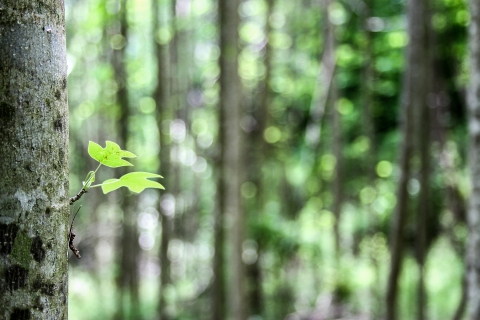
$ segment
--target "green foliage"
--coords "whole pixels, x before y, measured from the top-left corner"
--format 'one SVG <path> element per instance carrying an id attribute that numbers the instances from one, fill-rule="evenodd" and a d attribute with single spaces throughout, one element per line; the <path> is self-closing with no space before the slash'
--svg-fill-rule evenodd
<path id="1" fill-rule="evenodd" d="M 125 150 L 121 150 L 119 146 L 115 143 L 110 141 L 106 141 L 106 147 L 102 148 L 101 146 L 94 142 L 90 141 L 88 147 L 88 152 L 91 157 L 95 160 L 106 166 L 114 168 L 125 166 L 132 166 L 134 165 L 121 158 L 134 158 L 137 156 L 132 153 Z"/>
<path id="2" fill-rule="evenodd" d="M 86 178 L 83 189 L 87 190 L 88 188 L 101 187 L 105 195 L 106 194 L 123 186 L 134 192 L 139 193 L 143 191 L 147 188 L 165 189 L 162 185 L 157 182 L 147 180 L 147 178 L 164 178 L 157 174 L 142 172 L 134 172 L 126 174 L 119 179 L 110 179 L 105 181 L 101 184 L 91 186 L 91 183 L 95 181 L 95 174 L 101 165 L 103 165 L 114 168 L 125 166 L 132 166 L 134 165 L 121 158 L 134 158 L 137 156 L 128 151 L 122 149 L 115 143 L 110 141 L 106 141 L 106 147 L 103 148 L 95 142 L 89 141 L 88 151 L 89 155 L 100 163 L 99 167 L 94 171 L 90 171 Z"/>
<path id="3" fill-rule="evenodd" d="M 96 170 L 88 173 L 83 183 L 83 187 L 78 194 L 70 199 L 70 204 L 72 204 L 78 200 L 89 188 L 102 187 L 104 194 L 106 194 L 123 186 L 134 192 L 139 193 L 148 188 L 165 189 L 160 183 L 149 180 L 147 178 L 164 178 L 160 175 L 146 172 L 134 172 L 126 174 L 119 179 L 109 179 L 100 184 L 92 185 L 95 180 L 96 173 L 101 166 L 103 165 L 114 168 L 125 166 L 133 166 L 132 164 L 121 158 L 133 158 L 137 156 L 132 153 L 122 149 L 115 143 L 110 141 L 106 141 L 106 146 L 104 149 L 97 143 L 90 141 L 88 147 L 88 152 L 91 157 L 100 163 Z"/>
<path id="4" fill-rule="evenodd" d="M 148 180 L 147 178 L 163 178 L 162 176 L 155 174 L 144 172 L 135 172 L 126 174 L 119 179 L 111 179 L 104 181 L 101 185 L 104 195 L 119 188 L 123 186 L 126 187 L 133 192 L 140 193 L 146 188 L 152 188 L 165 189 L 162 185 L 156 182 Z"/>

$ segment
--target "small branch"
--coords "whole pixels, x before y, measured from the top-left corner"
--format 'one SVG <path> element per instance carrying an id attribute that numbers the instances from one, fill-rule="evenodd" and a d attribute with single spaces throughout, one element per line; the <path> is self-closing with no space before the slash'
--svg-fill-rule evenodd
<path id="1" fill-rule="evenodd" d="M 83 194 L 87 193 L 88 191 L 83 188 L 79 191 L 79 193 L 73 197 L 70 198 L 70 205 L 72 205 L 77 201 L 83 196 Z"/>
<path id="2" fill-rule="evenodd" d="M 72 220 L 72 221 L 69 233 L 69 247 L 77 258 L 80 259 L 81 259 L 80 251 L 76 248 L 73 242 L 74 239 L 76 235 L 74 232 L 72 232 L 74 220 L 75 220 L 76 216 L 81 208 L 81 205 L 76 212 Z M 80 191 L 79 194 L 76 196 L 80 195 L 78 198 L 82 197 L 81 196 L 81 194 L 85 193 L 86 191 L 82 193 Z M 84 191 L 84 189 L 81 190 Z"/>
<path id="3" fill-rule="evenodd" d="M 80 251 L 76 248 L 73 242 L 74 238 L 75 238 L 76 234 L 70 230 L 69 241 L 69 246 L 72 251 L 77 258 L 80 259 L 81 259 Z"/>

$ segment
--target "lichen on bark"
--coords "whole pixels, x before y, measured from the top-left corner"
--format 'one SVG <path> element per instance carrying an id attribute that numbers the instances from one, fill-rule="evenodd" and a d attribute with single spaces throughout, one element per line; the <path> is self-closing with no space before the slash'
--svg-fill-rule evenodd
<path id="1" fill-rule="evenodd" d="M 30 252 L 30 248 L 32 243 L 32 239 L 28 237 L 27 233 L 20 232 L 15 239 L 13 249 L 10 256 L 11 260 L 15 260 L 19 265 L 26 269 L 28 269 L 31 261 L 33 260 Z"/>
<path id="2" fill-rule="evenodd" d="M 67 279 L 68 217 L 69 213 L 68 194 L 68 134 L 67 75 L 64 14 L 63 1 L 51 0 L 1 0 L 0 5 L 0 153 L 2 157 L 0 164 L 1 179 L 0 184 L 0 319 L 67 319 Z"/>

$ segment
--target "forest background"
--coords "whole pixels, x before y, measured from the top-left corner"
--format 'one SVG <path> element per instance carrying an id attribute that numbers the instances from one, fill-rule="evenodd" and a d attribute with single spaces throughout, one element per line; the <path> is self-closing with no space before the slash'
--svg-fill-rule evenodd
<path id="1" fill-rule="evenodd" d="M 71 319 L 234 319 L 335 319 L 381 319 L 386 313 L 389 319 L 462 319 L 466 314 L 465 248 L 467 236 L 466 203 L 470 190 L 467 171 L 467 122 L 466 89 L 469 81 L 467 27 L 471 19 L 465 0 L 402 1 L 398 0 L 251 0 L 237 1 L 189 0 L 66 0 L 70 122 L 71 195 L 77 194 L 86 173 L 96 166 L 87 153 L 88 141 L 113 141 L 137 155 L 135 170 L 161 173 L 166 191 L 147 191 L 136 197 L 127 192 L 104 195 L 94 189 L 81 201 L 83 206 L 74 224 L 81 261 L 71 254 L 69 276 L 69 315 Z M 111 177 L 110 170 L 97 173 L 99 182 Z"/>

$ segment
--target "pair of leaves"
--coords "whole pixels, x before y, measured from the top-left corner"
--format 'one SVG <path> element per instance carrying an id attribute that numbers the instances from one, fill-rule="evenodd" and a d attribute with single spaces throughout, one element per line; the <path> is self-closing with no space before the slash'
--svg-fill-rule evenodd
<path id="1" fill-rule="evenodd" d="M 164 178 L 157 174 L 142 172 L 133 172 L 124 175 L 119 179 L 111 179 L 104 181 L 101 185 L 104 195 L 121 187 L 126 187 L 133 192 L 139 193 L 143 191 L 147 188 L 165 189 L 160 183 L 153 181 L 147 179 L 150 178 Z M 106 141 L 106 147 L 104 148 L 94 142 L 90 141 L 88 147 L 88 152 L 91 157 L 103 165 L 114 168 L 125 166 L 133 166 L 131 163 L 121 158 L 134 158 L 137 156 L 129 151 L 123 150 L 115 143 L 110 141 Z M 83 188 L 87 189 L 95 179 L 95 171 L 90 171 L 86 178 Z"/>

